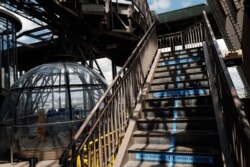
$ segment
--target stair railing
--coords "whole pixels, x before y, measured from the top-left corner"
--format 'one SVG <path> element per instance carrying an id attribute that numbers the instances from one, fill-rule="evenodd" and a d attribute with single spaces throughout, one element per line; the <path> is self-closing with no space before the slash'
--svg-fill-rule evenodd
<path id="1" fill-rule="evenodd" d="M 212 94 L 216 91 L 217 95 L 213 97 L 213 102 L 220 104 L 215 111 L 217 115 L 220 115 L 222 121 L 217 124 L 218 129 L 222 126 L 224 126 L 226 132 L 222 138 L 225 138 L 221 141 L 222 147 L 227 144 L 225 142 L 227 139 L 229 142 L 229 148 L 223 152 L 224 154 L 225 162 L 227 167 L 231 166 L 244 167 L 250 167 L 250 126 L 245 114 L 241 107 L 241 103 L 224 62 L 215 37 L 208 19 L 205 12 L 203 12 L 205 23 L 205 39 L 207 51 L 206 61 L 208 68 L 208 72 L 210 84 L 215 86 L 211 88 Z"/>
<path id="2" fill-rule="evenodd" d="M 142 87 L 150 66 L 158 48 L 157 43 L 157 38 L 155 28 L 155 23 L 153 23 L 138 44 L 114 80 L 84 122 L 79 128 L 72 140 L 61 156 L 59 161 L 62 166 L 72 166 L 78 163 L 83 166 L 88 166 L 103 167 L 112 166 L 122 140 L 127 128 L 129 119 L 136 104 L 136 99 L 139 92 Z"/>
<path id="3" fill-rule="evenodd" d="M 204 30 L 202 21 L 195 24 L 185 29 L 185 30 L 167 34 L 158 36 L 158 42 L 159 48 L 169 48 L 171 51 L 178 50 L 178 48 L 183 49 L 193 48 L 197 47 L 201 47 L 204 40 L 203 30 Z"/>

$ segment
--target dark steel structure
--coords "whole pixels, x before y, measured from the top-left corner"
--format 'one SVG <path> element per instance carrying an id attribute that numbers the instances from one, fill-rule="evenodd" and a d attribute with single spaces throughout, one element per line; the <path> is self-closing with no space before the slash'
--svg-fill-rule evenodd
<path id="1" fill-rule="evenodd" d="M 249 96 L 249 92 L 250 78 L 249 71 L 250 61 L 249 54 L 250 56 L 249 41 L 250 32 L 249 28 L 250 24 L 249 11 L 249 1 L 245 0 L 238 1 L 238 0 L 221 1 L 219 0 L 208 0 L 208 3 L 211 7 L 214 12 L 214 16 L 217 24 L 229 49 L 229 50 L 234 51 L 240 49 L 242 49 L 243 53 L 243 63 L 238 69 L 240 75 L 245 87 L 246 91 L 246 96 Z"/>
<path id="2" fill-rule="evenodd" d="M 18 38 L 25 36 L 31 37 L 41 42 L 39 42 L 33 45 L 16 41 L 24 46 L 18 49 L 18 53 L 23 56 L 20 62 L 20 68 L 25 69 L 31 68 L 26 62 L 36 54 L 37 60 L 32 63 L 33 67 L 46 60 L 47 56 L 52 55 L 56 49 L 56 53 L 65 53 L 73 55 L 79 55 L 78 60 L 83 61 L 100 57 L 108 57 L 113 60 L 115 65 L 122 65 L 136 44 L 146 31 L 152 21 L 151 18 L 151 13 L 145 0 L 125 1 L 118 0 L 114 2 L 110 0 L 66 0 L 62 1 L 54 0 L 50 0 L 45 2 L 41 0 L 36 0 L 32 1 L 28 0 L 21 1 L 9 0 L 2 0 L 0 4 L 3 7 L 27 18 L 38 24 L 38 28 L 18 34 Z"/>
<path id="3" fill-rule="evenodd" d="M 1 100 L 0 105 L 2 102 L 3 96 L 5 96 L 8 90 L 17 78 L 17 49 L 16 38 L 16 34 L 21 28 L 22 27 L 21 22 L 18 18 L 8 12 L 4 10 L 0 10 L 0 68 L 1 72 L 0 79 L 0 92 Z"/>
<path id="4" fill-rule="evenodd" d="M 142 167 L 145 160 L 152 166 L 175 162 L 197 164 L 232 167 L 236 166 L 249 167 L 250 123 L 235 89 L 215 38 L 223 36 L 230 50 L 242 49 L 244 54 L 243 66 L 239 68 L 242 72 L 242 77 L 246 87 L 250 82 L 248 54 L 249 31 L 249 2 L 234 0 L 208 0 L 209 6 L 201 5 L 160 15 L 158 21 L 150 11 L 146 0 L 23 0 L 19 1 L 11 0 L 1 0 L 0 6 L 27 18 L 38 24 L 37 28 L 20 33 L 17 37 L 16 43 L 22 46 L 17 48 L 18 65 L 20 70 L 28 70 L 34 67 L 49 61 L 55 61 L 72 60 L 81 62 L 85 66 L 93 67 L 93 62 L 102 57 L 107 57 L 112 60 L 113 68 L 118 65 L 122 67 L 110 85 L 100 98 L 94 107 L 88 110 L 89 115 L 70 132 L 71 139 L 59 159 L 59 164 L 66 167 L 71 166 L 112 166 L 119 167 L 139 163 Z M 9 101 L 18 99 L 17 105 L 13 109 L 14 113 L 19 111 L 29 117 L 30 112 L 35 118 L 40 114 L 42 119 L 46 115 L 52 119 L 56 117 L 71 120 L 72 126 L 79 115 L 72 101 L 68 100 L 68 105 L 60 103 L 59 95 L 61 91 L 65 100 L 73 98 L 69 96 L 85 84 L 81 83 L 73 83 L 73 88 L 68 84 L 63 84 L 58 79 L 59 73 L 51 73 L 41 81 L 32 75 L 26 78 L 28 83 L 19 82 L 9 91 L 13 93 Z M 18 129 L 24 136 L 22 142 L 27 141 L 26 134 L 33 136 L 32 129 L 30 133 L 18 125 L 13 126 L 14 130 Z M 26 35 L 39 41 L 35 43 L 23 43 L 18 40 Z M 3 114 L 1 118 L 10 118 L 11 122 L 18 123 L 23 121 L 18 114 L 8 117 Z M 38 134 L 44 134 L 38 119 L 34 124 Z M 168 56 L 161 56 L 160 52 L 163 47 L 169 49 Z M 199 115 L 207 109 L 211 109 L 213 116 Z M 168 142 L 167 148 L 159 152 L 159 144 Z M 49 107 L 39 110 L 47 103 L 46 99 L 54 99 Z M 74 97 L 84 99 L 84 89 L 79 89 L 80 95 Z M 65 69 L 66 75 L 74 75 L 78 72 L 71 72 Z M 207 95 L 211 96 L 211 100 L 199 100 Z M 65 112 L 69 111 L 69 116 L 60 114 L 61 108 Z M 35 86 L 47 80 L 49 85 Z M 131 148 L 134 141 L 142 146 Z M 61 65 L 57 64 L 44 69 L 53 69 Z M 28 96 L 29 92 L 34 92 L 34 100 Z M 43 135 L 36 135 L 39 140 L 43 140 Z M 153 93 L 160 95 L 153 100 Z M 59 84 L 51 86 L 51 81 Z M 20 89 L 20 84 L 28 86 Z M 23 100 L 14 94 L 22 95 Z M 183 152 L 178 153 L 179 145 Z M 34 119 L 25 119 L 25 121 L 34 121 Z M 11 107 L 7 100 L 7 108 Z M 47 127 L 55 127 L 53 123 Z M 172 19 L 173 14 L 178 20 Z M 65 83 L 71 81 L 66 78 Z M 144 124 L 139 126 L 140 120 Z M 48 133 L 55 132 L 48 129 Z M 184 155 L 191 150 L 188 156 Z M 137 141 L 131 139 L 138 137 Z M 210 129 L 212 124 L 215 129 Z"/>

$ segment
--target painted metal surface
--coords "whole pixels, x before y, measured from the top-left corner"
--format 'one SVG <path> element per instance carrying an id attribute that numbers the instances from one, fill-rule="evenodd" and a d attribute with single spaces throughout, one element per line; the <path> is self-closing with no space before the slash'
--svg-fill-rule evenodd
<path id="1" fill-rule="evenodd" d="M 210 165 L 214 164 L 214 158 L 215 157 L 211 156 L 191 155 L 185 154 L 184 155 L 171 153 L 164 153 L 160 154 L 154 153 L 136 153 L 135 158 L 136 160 L 149 161 L 167 162 L 172 163 L 179 163 L 196 164 L 210 164 Z"/>

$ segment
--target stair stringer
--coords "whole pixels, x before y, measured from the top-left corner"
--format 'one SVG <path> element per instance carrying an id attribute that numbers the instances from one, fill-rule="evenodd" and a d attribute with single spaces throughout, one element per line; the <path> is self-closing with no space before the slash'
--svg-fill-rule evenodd
<path id="1" fill-rule="evenodd" d="M 136 126 L 137 121 L 141 116 L 144 103 L 145 98 L 146 99 L 148 92 L 150 88 L 150 83 L 152 82 L 155 71 L 157 67 L 157 65 L 161 55 L 161 51 L 159 48 L 158 50 L 155 57 L 150 71 L 148 75 L 145 83 L 142 90 L 139 93 L 139 94 L 137 98 L 137 104 L 134 110 L 133 115 L 130 119 L 129 121 L 129 125 L 126 131 L 126 133 L 119 149 L 118 152 L 117 156 L 114 163 L 113 167 L 119 167 L 123 166 L 129 161 L 128 150 L 134 143 L 133 137 L 133 133 L 137 130 L 137 124 Z"/>

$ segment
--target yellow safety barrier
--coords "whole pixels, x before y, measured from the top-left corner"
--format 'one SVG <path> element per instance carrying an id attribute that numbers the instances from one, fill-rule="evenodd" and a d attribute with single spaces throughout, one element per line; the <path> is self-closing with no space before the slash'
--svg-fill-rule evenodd
<path id="1" fill-rule="evenodd" d="M 89 166 L 88 165 L 88 156 L 84 156 L 82 160 L 81 159 L 81 155 L 78 155 L 76 165 L 78 167 L 95 167 L 99 167 L 99 154 L 96 154 L 96 160 L 97 158 L 96 165 L 94 162 L 93 164 L 94 160 L 94 153 L 92 149 L 91 154 L 91 163 L 92 161 L 91 165 Z M 96 139 L 95 139 L 93 143 L 93 141 L 89 142 L 89 148 L 92 148 L 95 142 L 95 144 L 100 140 Z M 109 167 L 112 167 L 114 163 L 115 159 L 115 157 L 116 156 L 112 155 L 110 165 L 109 163 Z M 88 152 L 86 144 L 83 148 L 83 152 L 86 153 Z M 111 133 L 105 135 L 106 139 L 107 138 L 109 134 L 110 136 L 115 132 L 111 132 Z M 101 137 L 102 141 L 104 138 L 102 135 Z M 105 146 L 107 147 L 108 145 L 106 142 Z M 98 149 L 96 149 L 96 152 L 98 152 Z M 83 163 L 81 161 L 83 160 Z M 83 164 L 83 166 L 81 165 Z"/>

